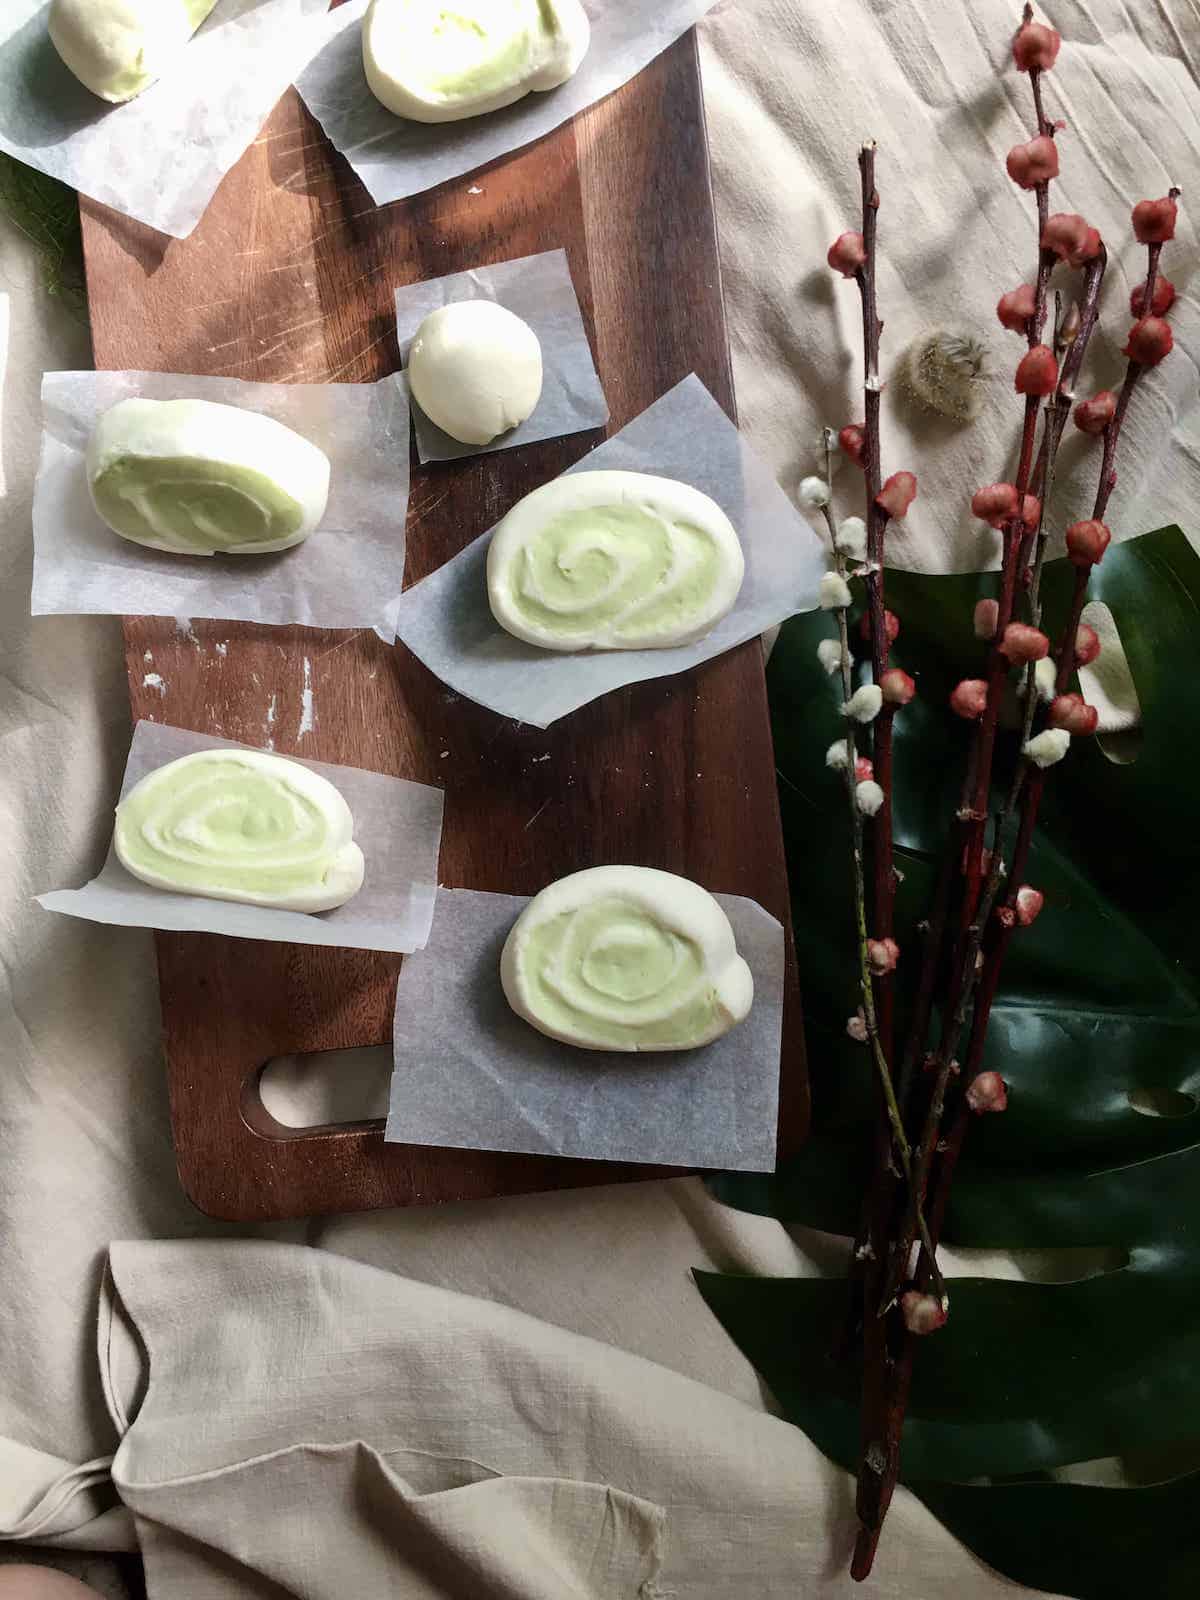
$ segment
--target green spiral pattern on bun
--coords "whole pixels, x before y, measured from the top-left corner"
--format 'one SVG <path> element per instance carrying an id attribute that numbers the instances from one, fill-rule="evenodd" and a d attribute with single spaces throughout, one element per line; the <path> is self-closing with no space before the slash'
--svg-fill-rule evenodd
<path id="1" fill-rule="evenodd" d="M 706 635 L 734 606 L 746 569 L 738 536 L 719 505 L 689 485 L 640 473 L 608 471 L 570 473 L 524 498 L 496 528 L 488 554 L 489 600 L 498 623 L 516 636 L 546 649 L 574 651 L 586 648 L 663 648 L 689 643 Z"/>
<path id="2" fill-rule="evenodd" d="M 119 860 L 132 874 L 155 887 L 214 898 L 307 911 L 327 910 L 344 903 L 362 886 L 364 858 L 353 838 L 353 818 L 341 793 L 327 780 L 295 762 L 261 752 L 216 750 L 188 755 L 151 772 L 134 786 L 116 809 L 115 847 Z"/>
<path id="3" fill-rule="evenodd" d="M 753 982 L 723 910 L 708 892 L 688 880 L 650 868 L 615 866 L 590 869 L 553 883 L 531 902 L 512 929 L 502 955 L 501 978 L 510 1006 L 541 1032 L 583 1048 L 628 1051 L 656 1051 L 695 1048 L 722 1035 L 747 1016 L 753 997 Z"/>

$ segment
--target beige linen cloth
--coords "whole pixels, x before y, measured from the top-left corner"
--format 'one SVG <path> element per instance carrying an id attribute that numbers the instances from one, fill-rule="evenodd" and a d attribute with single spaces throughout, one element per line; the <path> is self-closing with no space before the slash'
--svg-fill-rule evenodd
<path id="1" fill-rule="evenodd" d="M 363 1596 L 840 1594 L 852 1522 L 850 1484 L 799 1434 L 771 1416 L 756 1376 L 698 1301 L 692 1267 L 784 1274 L 838 1272 L 841 1242 L 720 1209 L 691 1181 L 290 1224 L 227 1241 L 181 1197 L 169 1142 L 151 935 L 48 916 L 30 903 L 35 891 L 85 880 L 102 860 L 129 729 L 118 623 L 107 619 L 29 618 L 30 492 L 37 449 L 39 373 L 88 362 L 86 331 L 42 292 L 33 251 L 0 223 L 0 475 L 0 823 L 0 1538 L 95 1552 L 145 1543 L 153 1600 Z M 991 306 L 1033 266 L 1030 204 L 1002 176 L 1002 154 L 1025 127 L 1025 83 L 996 73 L 1017 7 L 1000 1 L 725 0 L 704 27 L 704 64 L 732 340 L 743 425 L 788 486 L 815 466 L 818 428 L 855 417 L 856 297 L 822 263 L 829 240 L 857 217 L 856 149 L 864 133 L 879 139 L 885 375 L 911 340 L 935 325 L 967 329 L 992 349 L 983 418 L 965 432 L 913 412 L 898 381 L 886 391 L 885 463 L 918 470 L 922 495 L 893 551 L 896 561 L 933 569 L 985 565 L 993 555 L 962 511 L 971 487 L 1001 475 L 1016 415 L 1007 375 L 1018 345 L 994 323 Z M 1141 264 L 1125 233 L 1129 206 L 1200 170 L 1200 11 L 1188 0 L 1130 9 L 1116 0 L 1063 0 L 1053 16 L 1068 38 L 1049 97 L 1067 119 L 1061 204 L 1085 212 L 1115 242 L 1108 328 L 1096 350 L 1095 386 L 1116 377 L 1125 298 Z M 1142 470 L 1124 473 L 1112 517 L 1120 537 L 1177 518 L 1194 535 L 1200 484 L 1196 228 L 1185 211 L 1168 270 L 1183 295 L 1172 314 L 1178 354 L 1148 379 L 1129 426 Z M 869 1593 L 923 1600 L 1010 1592 L 902 1491 Z M 950 1267 L 1017 1275 L 1020 1260 L 978 1256 Z M 115 1247 L 96 1354 L 96 1311 L 107 1249 Z"/>

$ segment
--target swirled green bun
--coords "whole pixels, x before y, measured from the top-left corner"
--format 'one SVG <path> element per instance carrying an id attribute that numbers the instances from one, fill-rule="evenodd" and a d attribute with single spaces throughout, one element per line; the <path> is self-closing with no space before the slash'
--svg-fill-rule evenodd
<path id="1" fill-rule="evenodd" d="M 130 873 L 154 887 L 191 895 L 308 912 L 325 911 L 345 903 L 361 889 L 365 869 L 362 851 L 353 840 L 353 816 L 337 787 L 297 762 L 263 752 L 218 749 L 187 755 L 147 774 L 118 804 L 114 840 L 117 857 Z"/>
<path id="2" fill-rule="evenodd" d="M 512 1009 L 543 1034 L 581 1048 L 633 1052 L 678 1050 L 703 1046 L 730 1031 L 748 1015 L 753 1001 L 753 979 L 747 963 L 738 955 L 729 919 L 710 893 L 689 880 L 660 870 L 629 866 L 605 866 L 575 873 L 548 886 L 522 912 L 505 942 L 500 967 L 503 990 Z"/>
<path id="3" fill-rule="evenodd" d="M 372 93 L 390 112 L 425 124 L 458 120 L 498 110 L 534 91 L 547 91 L 563 83 L 577 71 L 590 44 L 590 22 L 579 0 L 443 0 L 373 0 L 363 22 L 362 45 L 365 76 Z"/>
<path id="4" fill-rule="evenodd" d="M 53 0 L 48 19 L 48 33 L 60 57 L 78 80 L 99 97 L 117 104 L 133 98 L 155 82 L 171 65 L 216 4 L 216 0 Z"/>
<path id="5" fill-rule="evenodd" d="M 99 418 L 88 445 L 86 467 L 93 504 L 104 521 L 123 538 L 159 550 L 189 555 L 254 554 L 283 550 L 302 542 L 316 529 L 326 509 L 330 475 L 330 462 L 320 449 L 283 424 L 266 415 L 208 401 L 131 399 L 119 402 Z"/>
<path id="6" fill-rule="evenodd" d="M 490 607 L 498 623 L 520 639 L 549 650 L 665 648 L 701 639 L 735 606 L 746 568 L 737 533 L 717 503 L 689 485 L 651 475 L 619 471 L 569 473 L 524 497 L 497 526 L 489 549 L 487 571 Z"/>

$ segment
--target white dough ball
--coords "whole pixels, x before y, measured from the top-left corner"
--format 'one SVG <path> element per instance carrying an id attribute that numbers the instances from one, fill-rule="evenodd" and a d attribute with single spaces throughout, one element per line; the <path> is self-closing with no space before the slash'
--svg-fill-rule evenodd
<path id="1" fill-rule="evenodd" d="M 446 433 L 462 443 L 483 446 L 526 420 L 539 402 L 544 378 L 540 342 L 528 324 L 509 310 L 487 299 L 453 303 L 429 314 L 420 325 L 409 353 L 408 374 L 413 396 L 429 418 Z"/>

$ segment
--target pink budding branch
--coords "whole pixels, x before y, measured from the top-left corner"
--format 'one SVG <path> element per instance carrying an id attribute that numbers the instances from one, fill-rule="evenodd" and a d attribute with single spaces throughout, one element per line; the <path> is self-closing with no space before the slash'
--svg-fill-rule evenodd
<path id="1" fill-rule="evenodd" d="M 973 633 L 988 649 L 981 672 L 954 685 L 947 711 L 971 726 L 964 778 L 933 905 L 920 927 L 919 950 L 905 951 L 895 934 L 892 836 L 893 726 L 919 691 L 912 677 L 888 661 L 902 622 L 885 604 L 885 548 L 917 497 L 917 478 L 907 469 L 882 477 L 880 335 L 876 290 L 877 226 L 880 209 L 873 141 L 860 150 L 861 228 L 843 232 L 828 250 L 828 265 L 858 287 L 863 319 L 863 420 L 845 424 L 836 435 L 838 447 L 864 473 L 865 515 L 836 520 L 830 505 L 832 430 L 826 432 L 826 476 L 804 480 L 800 497 L 823 512 L 834 554 L 819 597 L 838 630 L 818 648 L 821 665 L 841 679 L 843 732 L 826 753 L 826 765 L 843 773 L 851 830 L 859 1005 L 846 1033 L 869 1049 L 878 1095 L 874 1170 L 851 1263 L 853 1329 L 861 1332 L 863 1381 L 854 1578 L 868 1576 L 895 1485 L 916 1341 L 943 1328 L 952 1312 L 936 1256 L 951 1182 L 972 1118 L 1005 1112 L 1010 1091 L 1000 1072 L 983 1066 L 989 1020 L 1010 941 L 1039 917 L 1045 897 L 1025 879 L 1044 786 L 1073 741 L 1096 732 L 1099 714 L 1071 684 L 1076 671 L 1099 655 L 1100 639 L 1081 617 L 1090 576 L 1113 538 L 1105 515 L 1116 480 L 1116 455 L 1131 398 L 1145 373 L 1171 353 L 1173 286 L 1158 270 L 1162 247 L 1174 237 L 1179 190 L 1135 205 L 1133 234 L 1147 249 L 1146 278 L 1132 294 L 1121 389 L 1079 398 L 1076 388 L 1097 318 L 1108 253 L 1098 231 L 1079 214 L 1050 211 L 1050 185 L 1059 173 L 1059 123 L 1047 119 L 1042 79 L 1057 61 L 1062 37 L 1026 7 L 1012 43 L 1013 65 L 1030 80 L 1035 132 L 1007 154 L 1007 175 L 1036 199 L 1035 277 L 1000 297 L 997 320 L 1026 342 L 1012 377 L 1022 412 L 1012 476 L 974 491 L 970 513 L 1000 541 L 999 593 L 974 607 Z M 1080 433 L 1100 441 L 1098 483 L 1090 514 L 1067 522 L 1063 539 L 1075 577 L 1067 618 L 1055 638 L 1044 627 L 1041 586 L 1058 452 L 1071 414 Z M 1015 764 L 1004 787 L 997 769 L 1000 717 L 1015 675 L 1022 708 Z M 871 676 L 855 688 L 848 613 L 859 581 L 866 597 L 861 627 Z M 894 985 L 908 961 L 915 972 L 913 1016 L 901 1048 L 895 1037 Z M 1070 287 L 1049 294 L 1054 272 L 1080 275 Z"/>

